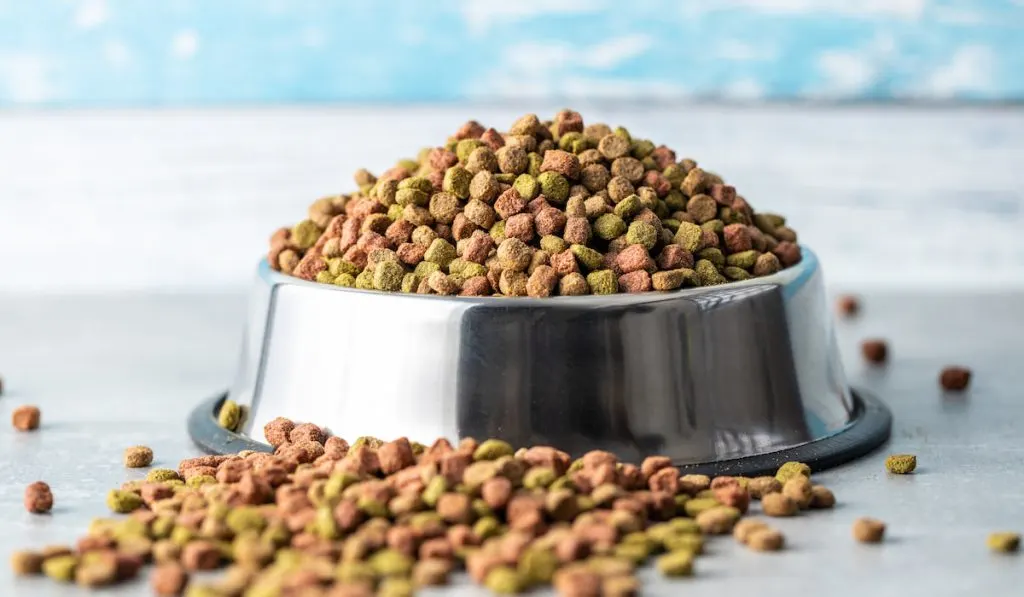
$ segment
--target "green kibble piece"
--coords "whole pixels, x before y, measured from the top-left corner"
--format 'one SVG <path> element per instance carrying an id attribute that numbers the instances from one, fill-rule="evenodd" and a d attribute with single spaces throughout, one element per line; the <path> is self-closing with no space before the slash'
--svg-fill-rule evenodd
<path id="1" fill-rule="evenodd" d="M 664 576 L 673 577 L 678 577 L 691 576 L 693 571 L 693 558 L 692 554 L 684 550 L 670 552 L 657 558 L 656 567 Z"/>
<path id="2" fill-rule="evenodd" d="M 915 455 L 909 454 L 895 454 L 887 457 L 885 465 L 888 472 L 894 474 L 911 474 L 916 468 L 917 461 Z"/>
<path id="3" fill-rule="evenodd" d="M 129 513 L 139 508 L 143 505 L 143 500 L 138 494 L 128 491 L 113 489 L 107 495 L 106 503 L 110 510 L 117 513 Z"/>
<path id="4" fill-rule="evenodd" d="M 442 182 L 442 187 L 444 191 L 451 193 L 463 200 L 468 199 L 470 194 L 470 186 L 473 176 L 469 171 L 460 166 L 453 166 L 446 171 Z"/>
<path id="5" fill-rule="evenodd" d="M 700 251 L 697 255 L 698 259 L 701 259 L 709 261 L 717 268 L 723 268 L 725 265 L 725 257 L 721 250 L 717 248 L 707 248 Z"/>
<path id="6" fill-rule="evenodd" d="M 673 290 L 680 288 L 687 280 L 691 280 L 694 274 L 692 270 L 686 269 L 677 269 L 657 272 L 652 275 L 652 284 L 654 289 L 662 291 Z"/>
<path id="7" fill-rule="evenodd" d="M 547 171 L 540 174 L 537 178 L 542 194 L 547 198 L 549 202 L 558 203 L 563 203 L 567 200 L 570 187 L 568 180 L 559 173 L 552 171 Z"/>
<path id="8" fill-rule="evenodd" d="M 181 547 L 183 547 L 195 538 L 195 534 L 191 530 L 186 527 L 180 526 L 176 526 L 171 533 L 169 538 L 171 542 Z"/>
<path id="9" fill-rule="evenodd" d="M 559 565 L 559 561 L 552 551 L 535 547 L 526 550 L 521 556 L 517 565 L 517 570 L 521 579 L 529 586 L 550 584 Z"/>
<path id="10" fill-rule="evenodd" d="M 599 237 L 605 240 L 612 240 L 626 233 L 627 229 L 626 223 L 619 215 L 613 214 L 604 214 L 597 218 L 593 225 L 593 229 Z"/>
<path id="11" fill-rule="evenodd" d="M 399 578 L 386 578 L 380 584 L 376 593 L 376 597 L 413 597 L 415 590 L 415 586 L 410 579 Z"/>
<path id="12" fill-rule="evenodd" d="M 525 474 L 523 478 L 523 486 L 529 489 L 546 488 L 553 484 L 558 477 L 553 468 L 542 466 L 530 468 Z"/>
<path id="13" fill-rule="evenodd" d="M 428 277 L 432 272 L 441 271 L 441 265 L 427 261 L 419 262 L 414 269 L 415 274 L 423 278 Z"/>
<path id="14" fill-rule="evenodd" d="M 540 193 L 540 185 L 535 177 L 525 173 L 518 176 L 513 184 L 513 188 L 519 193 L 522 198 L 528 201 L 537 197 Z"/>
<path id="15" fill-rule="evenodd" d="M 368 516 L 378 518 L 387 518 L 390 514 L 386 504 L 369 496 L 362 496 L 357 500 L 357 505 L 360 510 Z"/>
<path id="16" fill-rule="evenodd" d="M 524 583 L 517 571 L 505 566 L 498 566 L 489 571 L 483 584 L 491 591 L 498 594 L 516 594 L 524 591 Z"/>
<path id="17" fill-rule="evenodd" d="M 613 271 L 605 269 L 590 272 L 586 278 L 593 294 L 598 295 L 618 293 L 618 286 L 617 279 Z"/>
<path id="18" fill-rule="evenodd" d="M 185 483 L 186 486 L 190 488 L 197 488 L 204 485 L 213 484 L 217 482 L 215 477 L 211 475 L 197 475 L 189 478 Z"/>
<path id="19" fill-rule="evenodd" d="M 235 431 L 238 427 L 241 421 L 242 415 L 242 410 L 239 404 L 230 399 L 226 399 L 223 403 L 218 413 L 218 422 L 219 426 L 230 431 Z"/>
<path id="20" fill-rule="evenodd" d="M 354 287 L 356 279 L 353 275 L 343 273 L 337 276 L 333 282 L 334 285 L 342 287 Z"/>
<path id="21" fill-rule="evenodd" d="M 387 214 L 388 218 L 394 222 L 398 220 L 403 216 L 404 210 L 403 206 L 396 204 L 391 204 L 388 208 Z"/>
<path id="22" fill-rule="evenodd" d="M 751 279 L 753 276 L 745 270 L 741 268 L 730 266 L 724 268 L 723 272 L 726 278 L 735 281 L 739 281 Z"/>
<path id="23" fill-rule="evenodd" d="M 421 498 L 424 504 L 432 508 L 435 507 L 438 500 L 449 488 L 447 481 L 443 476 L 438 475 L 430 479 L 423 491 Z"/>
<path id="24" fill-rule="evenodd" d="M 403 276 L 402 283 L 401 292 L 406 293 L 413 293 L 417 290 L 422 278 L 416 274 L 412 273 L 408 273 Z"/>
<path id="25" fill-rule="evenodd" d="M 688 199 L 678 190 L 671 190 L 664 199 L 665 206 L 669 211 L 670 213 L 679 212 L 685 212 Z"/>
<path id="26" fill-rule="evenodd" d="M 151 469 L 146 476 L 146 482 L 156 483 L 175 480 L 181 480 L 178 474 L 175 470 L 167 469 Z"/>
<path id="27" fill-rule="evenodd" d="M 373 285 L 376 290 L 387 291 L 397 291 L 401 289 L 402 281 L 405 274 L 404 268 L 398 263 L 387 261 L 377 265 L 373 274 Z"/>
<path id="28" fill-rule="evenodd" d="M 368 561 L 378 575 L 384 577 L 405 577 L 409 575 L 412 569 L 413 563 L 413 559 L 399 552 L 391 549 L 384 549 L 374 554 Z"/>
<path id="29" fill-rule="evenodd" d="M 561 476 L 552 481 L 549 486 L 549 491 L 556 491 L 566 489 L 574 491 L 578 488 L 570 477 L 566 476 Z"/>
<path id="30" fill-rule="evenodd" d="M 476 517 L 484 517 L 493 516 L 494 512 L 484 500 L 479 498 L 473 500 L 471 504 L 471 508 Z"/>
<path id="31" fill-rule="evenodd" d="M 709 498 L 696 498 L 688 500 L 685 505 L 684 508 L 686 514 L 691 517 L 695 517 L 701 513 L 712 508 L 722 506 L 716 499 L 708 497 Z"/>
<path id="32" fill-rule="evenodd" d="M 713 232 L 718 235 L 723 235 L 725 223 L 719 219 L 714 219 L 701 224 L 701 227 L 703 230 Z"/>
<path id="33" fill-rule="evenodd" d="M 164 539 L 169 538 L 174 528 L 174 521 L 173 517 L 167 516 L 160 516 L 151 523 L 149 533 L 155 539 Z"/>
<path id="34" fill-rule="evenodd" d="M 679 226 L 673 238 L 674 242 L 690 252 L 696 252 L 701 245 L 703 235 L 703 231 L 700 226 L 689 222 L 680 222 Z"/>
<path id="35" fill-rule="evenodd" d="M 498 519 L 492 516 L 485 516 L 476 521 L 472 528 L 475 536 L 482 540 L 497 536 L 501 533 L 501 524 Z"/>
<path id="36" fill-rule="evenodd" d="M 457 254 L 456 248 L 447 241 L 440 238 L 433 240 L 424 255 L 424 260 L 436 264 L 441 268 L 447 268 L 450 263 L 456 258 Z"/>
<path id="37" fill-rule="evenodd" d="M 367 583 L 372 584 L 375 580 L 376 574 L 373 566 L 367 562 L 350 560 L 348 561 L 342 561 L 335 570 L 335 578 L 342 583 Z"/>
<path id="38" fill-rule="evenodd" d="M 433 187 L 431 183 L 427 178 L 419 176 L 414 176 L 401 180 L 398 184 L 398 190 L 414 189 L 429 194 L 433 192 Z"/>
<path id="39" fill-rule="evenodd" d="M 726 256 L 726 265 L 749 270 L 755 264 L 759 254 L 756 250 L 741 251 L 743 252 L 733 253 Z"/>
<path id="40" fill-rule="evenodd" d="M 306 219 L 300 222 L 293 227 L 289 240 L 299 248 L 304 250 L 313 246 L 322 234 L 322 229 L 311 220 Z"/>
<path id="41" fill-rule="evenodd" d="M 681 182 L 685 179 L 686 173 L 682 167 L 676 164 L 671 164 L 663 170 L 662 174 L 674 188 L 678 188 Z"/>
<path id="42" fill-rule="evenodd" d="M 680 534 L 700 534 L 701 530 L 698 524 L 691 518 L 681 517 L 671 519 L 667 524 L 674 532 Z"/>
<path id="43" fill-rule="evenodd" d="M 628 244 L 637 244 L 642 246 L 648 250 L 652 249 L 658 241 L 658 232 L 656 228 L 648 222 L 640 221 L 633 221 L 629 226 L 626 236 L 626 240 Z"/>
<path id="44" fill-rule="evenodd" d="M 702 535 L 698 533 L 676 533 L 668 535 L 661 541 L 666 551 L 674 552 L 679 551 L 685 551 L 695 555 L 700 555 L 703 551 L 704 540 Z"/>
<path id="45" fill-rule="evenodd" d="M 65 555 L 48 558 L 42 562 L 42 572 L 48 577 L 56 581 L 63 582 L 71 582 L 74 577 L 75 570 L 78 564 L 78 560 L 76 556 L 72 555 Z"/>
<path id="46" fill-rule="evenodd" d="M 558 139 L 558 148 L 565 151 L 572 151 L 574 144 L 584 139 L 583 133 L 572 131 L 564 134 Z"/>
<path id="47" fill-rule="evenodd" d="M 396 165 L 399 167 L 404 169 L 411 173 L 415 172 L 419 167 L 419 161 L 409 158 L 399 159 Z"/>
<path id="48" fill-rule="evenodd" d="M 460 162 L 466 162 L 473 151 L 479 147 L 483 146 L 485 144 L 478 139 L 461 139 L 456 145 L 455 152 Z"/>
<path id="49" fill-rule="evenodd" d="M 645 543 L 621 543 L 615 547 L 613 552 L 615 556 L 629 560 L 639 565 L 643 563 L 650 555 L 650 548 Z"/>
<path id="50" fill-rule="evenodd" d="M 697 262 L 695 268 L 696 276 L 700 283 L 700 286 L 710 286 L 727 283 L 727 281 L 718 271 L 713 262 L 706 259 L 702 259 Z"/>
<path id="51" fill-rule="evenodd" d="M 527 155 L 528 164 L 526 173 L 536 178 L 539 176 L 543 160 L 539 153 L 532 152 Z"/>
<path id="52" fill-rule="evenodd" d="M 669 218 L 662 220 L 662 226 L 667 229 L 668 229 L 674 233 L 677 231 L 680 225 L 680 221 L 673 219 Z"/>
<path id="53" fill-rule="evenodd" d="M 775 477 L 780 483 L 784 484 L 791 479 L 797 476 L 802 476 L 810 478 L 811 474 L 811 469 L 806 463 L 791 461 L 785 463 L 778 468 Z"/>
<path id="54" fill-rule="evenodd" d="M 355 287 L 364 290 L 373 290 L 373 272 L 369 270 L 363 270 L 355 279 Z"/>
<path id="55" fill-rule="evenodd" d="M 326 284 L 331 284 L 334 282 L 335 276 L 331 274 L 325 270 L 317 273 L 315 280 L 317 283 Z"/>
<path id="56" fill-rule="evenodd" d="M 315 517 L 313 521 L 313 533 L 322 539 L 333 540 L 339 538 L 339 531 L 337 523 L 334 518 L 332 511 L 329 507 L 325 506 L 317 509 Z"/>
<path id="57" fill-rule="evenodd" d="M 474 452 L 473 456 L 474 460 L 495 460 L 504 456 L 509 456 L 513 455 L 515 451 L 511 445 L 504 441 L 496 439 L 488 439 L 481 443 Z"/>
<path id="58" fill-rule="evenodd" d="M 603 256 L 597 251 L 583 245 L 575 244 L 569 248 L 577 259 L 579 263 L 589 270 L 595 270 L 602 267 L 604 264 Z M 594 293 L 597 294 L 596 290 Z"/>
<path id="59" fill-rule="evenodd" d="M 506 238 L 504 231 L 505 231 L 505 221 L 501 220 L 496 222 L 490 229 L 489 234 L 496 245 L 500 245 Z"/>
<path id="60" fill-rule="evenodd" d="M 540 240 L 540 248 L 551 255 L 554 255 L 562 252 L 568 248 L 568 243 L 563 239 L 557 236 L 551 235 L 545 235 Z"/>
<path id="61" fill-rule="evenodd" d="M 397 191 L 395 198 L 397 204 L 403 207 L 410 205 L 425 207 L 429 204 L 429 195 L 426 193 L 417 189 L 401 189 Z"/>
<path id="62" fill-rule="evenodd" d="M 262 532 L 268 523 L 265 516 L 257 507 L 237 507 L 228 511 L 225 521 L 228 528 L 237 535 L 241 534 L 247 531 Z"/>
<path id="63" fill-rule="evenodd" d="M 614 206 L 614 213 L 624 220 L 630 220 L 643 209 L 643 206 L 640 197 L 634 194 L 631 194 L 624 198 Z"/>

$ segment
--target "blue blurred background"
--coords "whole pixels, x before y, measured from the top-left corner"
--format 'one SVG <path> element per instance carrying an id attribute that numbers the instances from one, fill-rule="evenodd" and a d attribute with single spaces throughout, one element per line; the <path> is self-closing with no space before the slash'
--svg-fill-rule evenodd
<path id="1" fill-rule="evenodd" d="M 726 98 L 736 100 L 836 99 L 841 100 L 965 100 L 1016 101 L 1024 98 L 1024 0 L 444 0 L 352 0 L 331 2 L 308 0 L 78 0 L 0 0 L 0 105 L 127 106 L 312 102 L 419 102 L 477 100 L 586 100 Z"/>

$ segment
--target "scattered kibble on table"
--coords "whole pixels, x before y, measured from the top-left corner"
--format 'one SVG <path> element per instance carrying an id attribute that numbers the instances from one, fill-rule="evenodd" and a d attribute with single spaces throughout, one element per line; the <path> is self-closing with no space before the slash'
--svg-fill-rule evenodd
<path id="1" fill-rule="evenodd" d="M 24 505 L 26 510 L 31 513 L 42 514 L 50 512 L 53 506 L 54 500 L 52 492 L 48 484 L 41 481 L 37 481 L 27 486 L 24 493 Z"/>
<path id="2" fill-rule="evenodd" d="M 564 109 L 547 122 L 530 113 L 516 120 L 505 134 L 470 120 L 440 146 L 423 148 L 415 159 L 403 159 L 378 176 L 362 169 L 354 174 L 355 192 L 319 198 L 308 207 L 306 219 L 272 233 L 267 261 L 277 271 L 312 282 L 376 291 L 469 296 L 523 296 L 538 297 L 666 291 L 682 287 L 710 286 L 771 275 L 802 260 L 797 235 L 783 216 L 754 210 L 736 188 L 689 158 L 680 159 L 672 149 L 598 122 L 585 127 L 581 114 Z"/>
<path id="3" fill-rule="evenodd" d="M 989 535 L 986 542 L 989 549 L 995 552 L 1004 553 L 1013 553 L 1018 551 L 1020 547 L 1021 537 L 1020 533 L 1008 532 L 996 532 Z"/>
<path id="4" fill-rule="evenodd" d="M 38 407 L 30 405 L 16 407 L 12 413 L 12 426 L 19 431 L 32 431 L 39 428 L 41 417 L 41 412 Z"/>
<path id="5" fill-rule="evenodd" d="M 894 454 L 887 457 L 884 465 L 889 473 L 901 475 L 913 473 L 916 469 L 917 463 L 916 455 L 910 454 Z"/>
<path id="6" fill-rule="evenodd" d="M 126 449 L 123 456 L 124 466 L 128 468 L 143 468 L 151 465 L 154 457 L 152 449 L 146 446 L 134 446 Z"/>
<path id="7" fill-rule="evenodd" d="M 883 364 L 887 362 L 888 358 L 888 346 L 886 341 L 881 339 L 870 339 L 862 342 L 861 347 L 862 354 L 865 360 L 872 364 Z"/>
<path id="8" fill-rule="evenodd" d="M 838 298 L 836 303 L 838 312 L 842 317 L 851 318 L 859 314 L 860 308 L 860 302 L 857 297 L 850 295 L 843 295 Z"/>
<path id="9" fill-rule="evenodd" d="M 965 367 L 959 366 L 947 366 L 941 371 L 939 379 L 940 386 L 944 389 L 950 391 L 964 391 L 968 386 L 971 379 L 971 370 Z"/>
<path id="10" fill-rule="evenodd" d="M 729 533 L 755 553 L 782 550 L 785 537 L 766 523 L 744 517 L 757 507 L 751 488 L 757 487 L 763 513 L 771 515 L 771 499 L 781 499 L 788 516 L 830 501 L 809 479 L 810 469 L 801 463 L 788 463 L 774 476 L 759 478 L 681 474 L 668 457 L 652 456 L 637 464 L 622 462 L 611 452 L 591 451 L 574 460 L 566 453 L 546 445 L 518 449 L 500 439 L 449 441 L 441 438 L 428 446 L 402 438 L 386 442 L 366 435 L 350 444 L 314 425 L 275 419 L 264 427 L 267 442 L 278 444 L 273 454 L 249 451 L 223 456 L 202 456 L 181 461 L 176 470 L 157 469 L 108 493 L 107 506 L 120 517 L 95 520 L 73 547 L 59 546 L 14 554 L 10 564 L 18 575 L 44 574 L 55 580 L 94 588 L 132 579 L 146 561 L 156 564 L 149 581 L 156 595 L 178 595 L 187 584 L 189 596 L 301 594 L 314 585 L 340 596 L 408 596 L 419 587 L 445 585 L 453 572 L 463 567 L 474 582 L 506 595 L 552 584 L 560 595 L 635 596 L 639 586 L 634 569 L 650 561 L 667 577 L 685 577 L 694 574 L 706 540 Z M 220 580 L 196 582 L 190 575 L 227 566 Z"/>
<path id="11" fill-rule="evenodd" d="M 882 541 L 886 530 L 886 526 L 884 522 L 870 518 L 860 518 L 853 523 L 852 530 L 853 537 L 858 541 L 862 543 L 878 543 Z"/>

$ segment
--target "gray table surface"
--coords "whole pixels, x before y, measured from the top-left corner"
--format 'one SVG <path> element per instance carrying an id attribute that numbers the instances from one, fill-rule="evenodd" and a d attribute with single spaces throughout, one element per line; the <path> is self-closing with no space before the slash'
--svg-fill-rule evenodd
<path id="1" fill-rule="evenodd" d="M 1019 389 L 1024 383 L 1021 295 L 982 295 L 874 294 L 867 297 L 862 318 L 838 324 L 847 372 L 854 384 L 876 393 L 892 406 L 896 420 L 891 444 L 862 460 L 815 476 L 838 495 L 837 509 L 773 522 L 785 532 L 790 546 L 780 554 L 756 554 L 738 547 L 730 538 L 717 539 L 698 564 L 696 577 L 677 584 L 659 581 L 647 571 L 646 595 L 702 594 L 821 595 L 1017 595 L 1024 577 L 1024 556 L 991 555 L 984 546 L 987 533 L 1000 529 L 1024 531 L 1024 444 L 1021 440 L 1024 405 Z M 138 443 L 152 446 L 159 466 L 173 466 L 179 459 L 196 454 L 184 430 L 185 414 L 198 401 L 224 388 L 230 379 L 240 333 L 244 297 L 233 295 L 126 294 L 122 295 L 36 298 L 0 297 L 0 363 L 8 391 L 0 400 L 0 415 L 6 421 L 17 404 L 36 403 L 43 410 L 43 426 L 35 433 L 15 433 L 6 422 L 0 428 L 0 507 L 0 555 L 17 549 L 71 541 L 82 533 L 92 517 L 105 515 L 104 491 L 144 473 L 124 469 L 119 461 L 124 447 Z M 14 580 L 6 566 L 0 567 L 0 595 L 66 597 L 83 591 L 38 580 Z M 937 372 L 947 363 L 969 364 L 977 374 L 971 390 L 963 395 L 945 395 L 937 388 Z M 24 485 L 41 478 L 51 484 L 57 502 L 51 516 L 26 514 L 21 504 Z M 891 339 L 892 361 L 886 368 L 870 370 L 861 363 L 857 349 L 859 338 L 878 335 Z M 850 538 L 850 522 L 867 514 L 889 523 L 888 541 L 878 546 L 858 545 Z M 884 473 L 883 460 L 889 452 L 914 452 L 920 457 L 918 473 L 894 478 Z M 150 589 L 140 582 L 107 591 L 117 595 L 146 595 Z M 450 591 L 461 595 L 483 595 L 476 589 L 463 584 Z"/>

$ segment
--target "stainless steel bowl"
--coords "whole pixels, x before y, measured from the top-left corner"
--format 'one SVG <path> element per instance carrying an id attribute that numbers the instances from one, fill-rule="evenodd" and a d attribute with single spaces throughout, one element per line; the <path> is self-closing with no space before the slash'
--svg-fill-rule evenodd
<path id="1" fill-rule="evenodd" d="M 198 408 L 193 417 L 193 437 L 210 450 L 240 449 L 238 442 L 262 441 L 262 425 L 279 416 L 326 425 L 334 434 L 350 439 L 362 435 L 432 440 L 437 437 L 500 437 L 516 445 L 550 444 L 575 454 L 600 448 L 634 461 L 651 454 L 666 454 L 681 466 L 711 465 L 717 470 L 767 470 L 780 460 L 801 456 L 824 467 L 875 447 L 888 436 L 889 414 L 878 402 L 850 391 L 839 359 L 818 260 L 805 248 L 803 263 L 772 276 L 712 287 L 658 293 L 537 299 L 448 297 L 369 292 L 311 283 L 272 271 L 265 262 L 259 266 L 237 376 L 227 396 L 249 409 L 239 436 L 212 428 L 216 398 Z"/>

